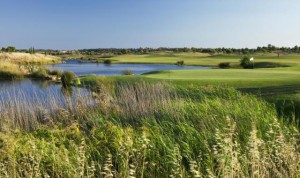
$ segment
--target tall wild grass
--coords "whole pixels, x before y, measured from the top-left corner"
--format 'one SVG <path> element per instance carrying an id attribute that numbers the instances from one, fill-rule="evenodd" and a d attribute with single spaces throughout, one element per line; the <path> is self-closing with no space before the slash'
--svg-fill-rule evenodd
<path id="1" fill-rule="evenodd" d="M 34 64 L 47 64 L 57 62 L 61 59 L 59 58 L 54 56 L 41 54 L 34 54 L 24 53 L 14 52 L 12 53 L 0 53 L 0 61 L 5 61 L 13 63 L 21 63 L 25 64 L 29 63 Z"/>
<path id="2" fill-rule="evenodd" d="M 37 64 L 44 64 L 55 63 L 59 62 L 60 58 L 52 56 L 40 54 L 36 54 L 22 53 L 15 52 L 13 53 L 0 53 L 0 80 L 12 80 L 21 79 L 25 76 L 31 74 L 31 76 L 37 78 L 35 77 L 43 78 L 48 77 L 49 73 L 46 73 L 46 69 L 42 66 L 35 65 Z"/>
<path id="3" fill-rule="evenodd" d="M 79 96 L 69 101 L 66 97 L 64 105 L 59 104 L 60 98 L 53 97 L 47 102 L 37 99 L 34 103 L 29 103 L 25 98 L 12 96 L 11 100 L 0 104 L 1 112 L 0 153 L 0 177 L 6 177 L 231 177 L 300 177 L 299 134 L 298 129 L 291 125 L 285 124 L 282 118 L 278 118 L 273 106 L 253 96 L 242 94 L 232 89 L 209 87 L 199 88 L 193 87 L 177 88 L 162 83 L 130 82 L 106 82 L 105 86 L 99 81 L 93 88 L 95 93 L 91 96 Z"/>
<path id="4" fill-rule="evenodd" d="M 20 79 L 24 76 L 23 75 L 27 73 L 27 70 L 23 68 L 21 68 L 16 64 L 9 62 L 0 60 L 0 79 Z"/>

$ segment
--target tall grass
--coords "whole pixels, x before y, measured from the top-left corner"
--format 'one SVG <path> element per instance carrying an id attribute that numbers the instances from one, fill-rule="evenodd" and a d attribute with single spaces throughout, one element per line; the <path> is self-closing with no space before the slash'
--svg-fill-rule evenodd
<path id="1" fill-rule="evenodd" d="M 18 53 L 0 53 L 0 79 L 5 80 L 10 80 L 21 79 L 26 75 L 32 74 L 30 75 L 33 77 L 44 78 L 48 77 L 48 75 L 43 67 L 35 65 L 38 64 L 42 64 L 57 63 L 61 59 L 53 56 L 47 56 L 40 54 Z"/>
<path id="2" fill-rule="evenodd" d="M 13 63 L 21 63 L 26 64 L 30 63 L 35 64 L 45 64 L 58 62 L 61 59 L 59 58 L 54 56 L 41 54 L 37 54 L 21 53 L 15 52 L 13 53 L 0 53 L 0 61 L 5 61 Z"/>
<path id="3" fill-rule="evenodd" d="M 27 73 L 27 70 L 23 68 L 21 68 L 16 64 L 5 61 L 1 61 L 0 59 L 0 79 L 20 79 L 24 76 L 23 75 Z"/>
<path id="4" fill-rule="evenodd" d="M 93 98 L 89 96 L 79 96 L 75 99 L 70 100 L 64 105 L 57 104 L 59 99 L 54 96 L 47 104 L 38 99 L 32 104 L 21 97 L 13 97 L 7 102 L 1 102 L 1 126 L 0 139 L 1 143 L 0 152 L 0 177 L 254 177 L 300 177 L 299 133 L 294 126 L 285 124 L 276 114 L 274 107 L 261 100 L 249 95 L 244 95 L 232 89 L 208 87 L 202 88 L 191 87 L 187 88 L 177 88 L 161 83 L 155 83 L 135 82 L 131 83 L 117 82 L 108 86 L 99 84 L 99 88 L 95 87 Z M 46 118 L 47 122 L 42 121 Z"/>

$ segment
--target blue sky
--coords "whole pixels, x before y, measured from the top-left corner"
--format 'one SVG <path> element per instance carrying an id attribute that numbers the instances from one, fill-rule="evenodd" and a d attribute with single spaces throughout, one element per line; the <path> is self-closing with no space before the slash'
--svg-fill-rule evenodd
<path id="1" fill-rule="evenodd" d="M 14 45 L 18 48 L 28 48 L 32 45 L 36 48 L 67 49 L 100 48 L 155 47 L 228 47 L 249 48 L 271 44 L 278 46 L 291 46 L 300 45 L 300 0 L 294 0 L 170 0 L 25 0 L 2 0 L 0 4 L 0 46 Z"/>

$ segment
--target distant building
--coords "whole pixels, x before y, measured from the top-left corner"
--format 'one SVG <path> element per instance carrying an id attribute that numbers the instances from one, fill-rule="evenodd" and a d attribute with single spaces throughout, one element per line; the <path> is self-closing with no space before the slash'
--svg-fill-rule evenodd
<path id="1" fill-rule="evenodd" d="M 60 51 L 59 52 L 59 53 L 64 54 L 68 53 L 68 51 L 66 50 L 62 50 Z"/>

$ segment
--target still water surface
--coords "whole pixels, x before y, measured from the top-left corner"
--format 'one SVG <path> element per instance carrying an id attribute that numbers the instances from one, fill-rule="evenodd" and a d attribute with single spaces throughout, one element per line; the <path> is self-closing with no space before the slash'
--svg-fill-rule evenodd
<path id="1" fill-rule="evenodd" d="M 82 76 L 91 74 L 100 75 L 112 76 L 113 75 L 121 75 L 124 70 L 131 70 L 135 74 L 140 74 L 149 72 L 153 71 L 166 70 L 177 70 L 200 69 L 206 69 L 209 67 L 195 66 L 183 66 L 160 64 L 109 64 L 111 65 L 92 63 L 83 63 L 77 59 L 65 61 L 60 64 L 51 65 L 47 66 L 50 70 L 57 69 L 64 71 L 70 71 L 74 72 L 78 76 Z M 55 96 L 55 98 L 60 98 L 63 102 L 64 96 L 62 92 L 61 85 L 45 81 L 37 81 L 27 79 L 20 81 L 0 81 L 0 102 L 10 101 L 15 100 L 25 99 L 29 102 L 34 102 L 37 100 L 44 101 L 45 103 Z M 72 94 L 79 94 L 81 95 L 89 92 L 85 89 L 72 88 Z"/>
<path id="2" fill-rule="evenodd" d="M 113 64 L 91 63 L 83 63 L 79 60 L 78 59 L 74 59 L 72 60 L 68 60 L 61 64 L 49 65 L 48 68 L 52 70 L 56 69 L 64 71 L 70 71 L 74 72 L 77 76 L 81 76 L 91 74 L 107 76 L 116 75 L 122 75 L 123 70 L 129 70 L 133 71 L 134 74 L 141 74 L 154 71 L 167 70 L 179 70 L 200 69 L 207 69 L 210 67 L 196 66 L 181 66 L 165 64 Z"/>
<path id="3" fill-rule="evenodd" d="M 44 105 L 48 105 L 47 102 L 54 98 L 57 99 L 62 100 L 59 102 L 63 102 L 66 94 L 63 93 L 61 85 L 56 84 L 52 82 L 44 81 L 38 81 L 27 79 L 19 81 L 1 81 L 0 84 L 0 104 L 2 101 L 2 104 L 7 101 L 14 102 L 20 102 L 25 101 L 31 103 L 37 102 L 38 101 L 42 103 Z M 85 95 L 89 93 L 87 89 L 77 88 L 73 87 L 71 92 L 72 94 Z"/>

